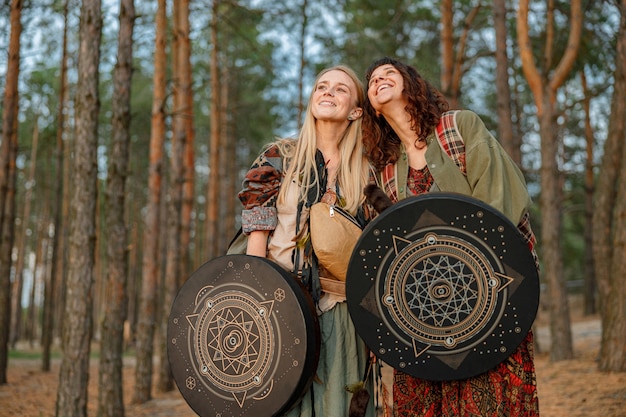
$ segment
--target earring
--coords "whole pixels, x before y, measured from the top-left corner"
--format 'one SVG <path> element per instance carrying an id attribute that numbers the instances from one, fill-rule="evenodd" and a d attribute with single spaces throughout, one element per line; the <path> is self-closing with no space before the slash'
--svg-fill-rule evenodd
<path id="1" fill-rule="evenodd" d="M 349 116 L 348 115 L 347 120 L 352 121 L 354 120 L 354 117 L 353 116 Z"/>

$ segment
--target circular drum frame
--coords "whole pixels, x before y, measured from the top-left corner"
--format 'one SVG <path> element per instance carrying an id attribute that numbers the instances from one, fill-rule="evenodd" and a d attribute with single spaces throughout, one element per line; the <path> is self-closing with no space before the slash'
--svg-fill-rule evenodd
<path id="1" fill-rule="evenodd" d="M 182 395 L 191 408 L 200 416 L 268 416 L 281 415 L 294 406 L 310 386 L 318 363 L 320 344 L 319 327 L 312 298 L 288 272 L 270 260 L 249 255 L 227 255 L 210 260 L 192 274 L 179 291 L 174 301 L 168 324 L 168 356 L 175 381 Z"/>
<path id="2" fill-rule="evenodd" d="M 357 331 L 372 351 L 382 360 L 397 369 L 419 378 L 442 381 L 468 378 L 489 370 L 507 358 L 519 345 L 530 329 L 536 315 L 539 301 L 539 278 L 534 259 L 524 239 L 516 227 L 496 209 L 476 199 L 458 194 L 437 192 L 405 199 L 387 209 L 367 226 L 353 251 L 348 270 L 346 289 L 349 310 Z"/>

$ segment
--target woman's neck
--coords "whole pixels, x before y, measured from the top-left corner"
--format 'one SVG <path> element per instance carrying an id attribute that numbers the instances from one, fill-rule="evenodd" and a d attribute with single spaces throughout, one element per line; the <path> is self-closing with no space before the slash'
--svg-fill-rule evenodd
<path id="1" fill-rule="evenodd" d="M 409 165 L 415 169 L 423 169 L 426 165 L 425 155 L 426 147 L 426 143 L 418 140 L 418 136 L 415 131 L 411 129 L 411 123 L 409 114 L 403 109 L 401 111 L 397 111 L 388 115 L 384 115 L 387 121 L 398 137 L 405 148 L 408 158 Z"/>
<path id="2" fill-rule="evenodd" d="M 341 134 L 336 132 L 320 132 L 318 129 L 316 146 L 323 155 L 328 179 L 327 188 L 334 188 L 341 158 L 341 152 L 338 146 Z"/>
<path id="3" fill-rule="evenodd" d="M 401 111 L 397 111 L 388 115 L 385 115 L 385 118 L 398 137 L 404 145 L 407 150 L 414 146 L 414 145 L 418 139 L 416 132 L 412 130 L 410 116 L 403 108 Z"/>
<path id="4" fill-rule="evenodd" d="M 316 132 L 316 147 L 323 153 L 326 163 L 330 158 L 338 162 L 340 154 L 339 143 L 344 132 L 344 130 L 336 129 L 326 129 L 317 127 Z"/>

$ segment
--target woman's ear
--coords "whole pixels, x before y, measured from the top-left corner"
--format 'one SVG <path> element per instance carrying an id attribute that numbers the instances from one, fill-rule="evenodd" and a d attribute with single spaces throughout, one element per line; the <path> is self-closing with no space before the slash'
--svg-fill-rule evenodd
<path id="1" fill-rule="evenodd" d="M 363 112 L 362 108 L 358 107 L 351 111 L 347 119 L 351 121 L 354 120 L 356 120 L 362 116 Z"/>

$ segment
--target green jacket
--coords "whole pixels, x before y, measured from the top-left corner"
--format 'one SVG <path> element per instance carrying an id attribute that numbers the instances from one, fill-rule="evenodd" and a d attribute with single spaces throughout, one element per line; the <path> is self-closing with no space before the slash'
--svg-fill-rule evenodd
<path id="1" fill-rule="evenodd" d="M 456 126 L 464 141 L 467 175 L 465 175 L 443 149 L 434 132 L 427 138 L 428 147 L 425 156 L 428 166 L 435 183 L 439 190 L 449 192 L 455 192 L 474 197 L 492 206 L 502 212 L 512 223 L 517 225 L 528 210 L 531 201 L 523 174 L 499 143 L 490 133 L 478 115 L 471 111 L 463 110 L 456 113 Z M 397 163 L 397 172 L 407 171 L 407 159 L 404 151 Z M 399 195 L 405 193 L 400 188 L 406 188 L 406 174 L 397 176 L 404 179 L 405 184 L 400 184 L 399 190 Z"/>

